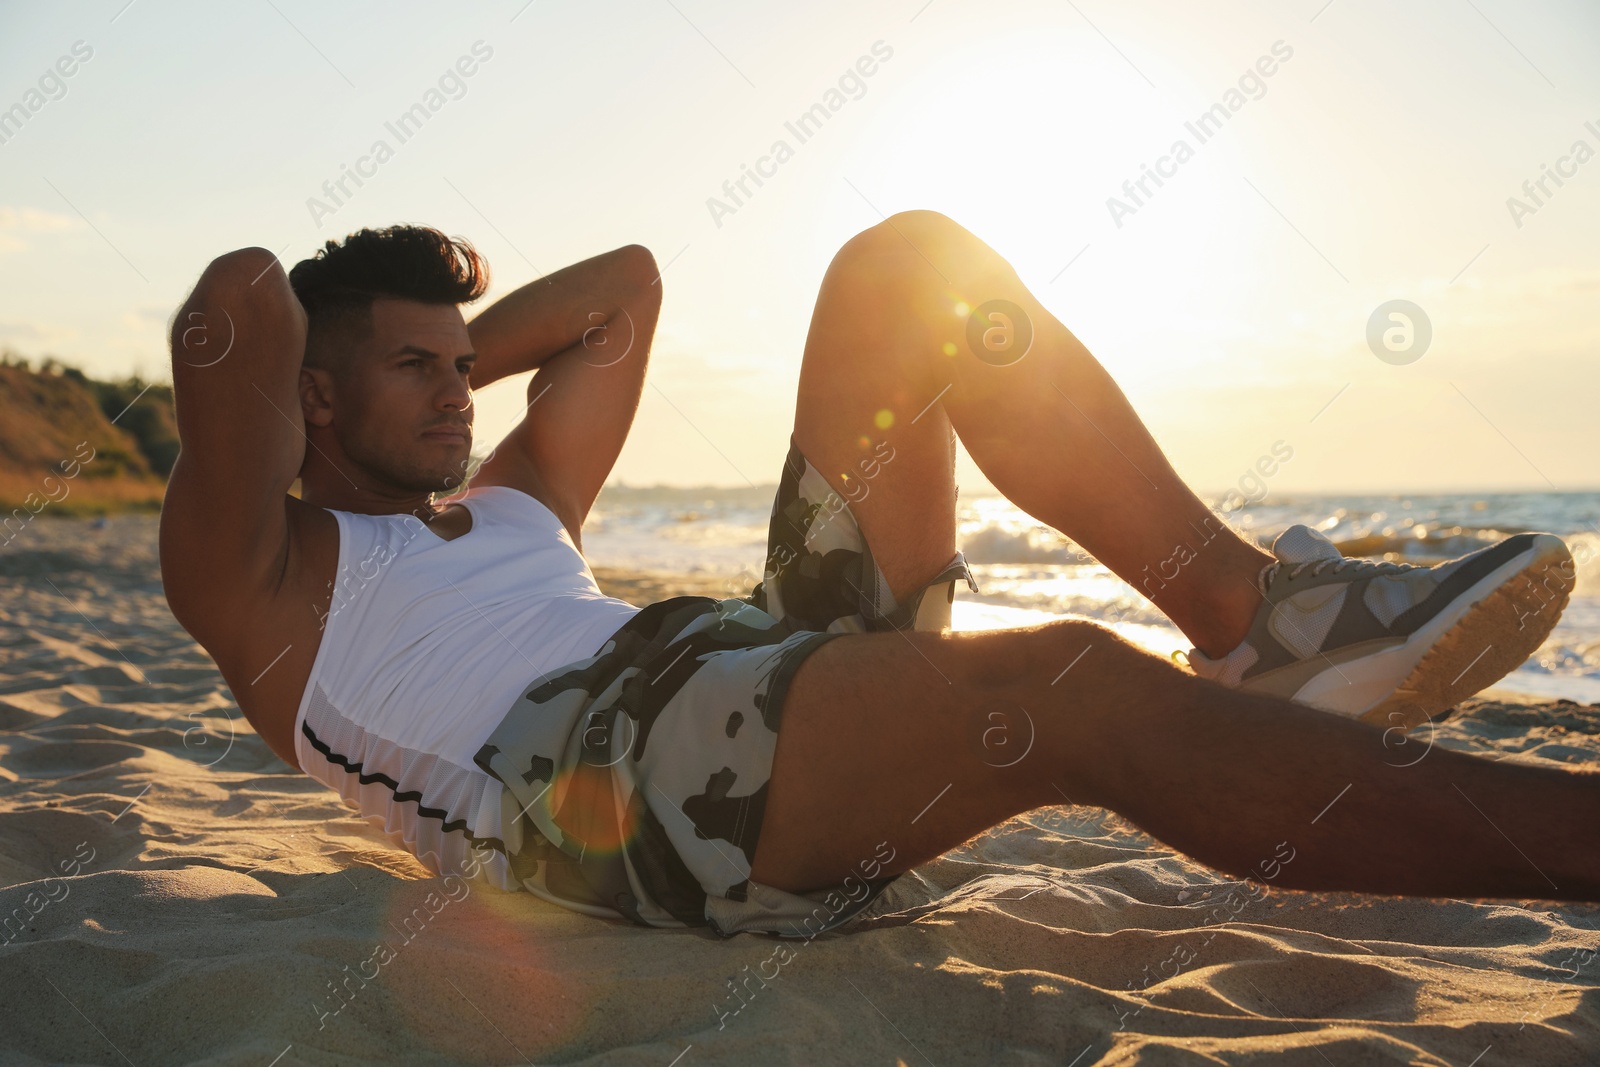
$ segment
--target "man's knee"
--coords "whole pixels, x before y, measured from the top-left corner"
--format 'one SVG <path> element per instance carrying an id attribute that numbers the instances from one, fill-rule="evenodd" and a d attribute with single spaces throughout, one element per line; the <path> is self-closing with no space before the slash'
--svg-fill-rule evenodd
<path id="1" fill-rule="evenodd" d="M 947 342 L 958 341 L 965 323 L 951 313 L 958 298 L 952 291 L 979 261 L 956 234 L 966 232 L 945 216 L 931 211 L 902 211 L 850 238 L 833 257 L 824 279 L 818 305 L 831 319 L 850 323 L 851 336 L 865 341 L 872 330 L 887 335 L 883 341 L 867 341 L 866 349 L 932 355 Z"/>
<path id="2" fill-rule="evenodd" d="M 948 216 L 936 211 L 918 209 L 898 212 L 852 237 L 835 258 L 835 267 L 865 266 L 874 275 L 902 279 L 943 300 L 955 289 L 968 301 L 986 299 L 979 294 L 990 291 L 1008 296 L 1020 282 L 1013 267 L 990 245 Z"/>
<path id="3" fill-rule="evenodd" d="M 830 272 L 864 266 L 875 277 L 892 278 L 901 273 L 926 281 L 924 274 L 930 275 L 930 256 L 948 256 L 957 245 L 969 243 L 981 244 L 973 235 L 943 213 L 918 209 L 898 212 L 854 235 L 837 252 L 830 267 Z"/>
<path id="4" fill-rule="evenodd" d="M 835 254 L 823 279 L 813 319 L 813 333 L 821 326 L 828 333 L 849 338 L 849 345 L 829 344 L 823 354 L 854 359 L 865 353 L 895 353 L 923 355 L 940 347 L 935 340 L 922 344 L 915 340 L 929 330 L 946 330 L 949 326 L 931 311 L 949 285 L 916 246 L 887 226 L 885 222 L 853 235 Z"/>
<path id="5" fill-rule="evenodd" d="M 1098 651 L 1115 655 L 1127 642 L 1108 627 L 1087 618 L 1065 617 L 1022 629 L 991 631 L 976 636 L 986 647 L 975 649 L 969 663 L 973 673 L 972 682 L 978 686 L 1029 689 L 1055 686 Z M 1067 688 L 1057 686 L 1058 691 L 1066 692 Z"/>
<path id="6" fill-rule="evenodd" d="M 918 238 L 931 242 L 946 242 L 954 240 L 977 240 L 970 232 L 945 214 L 936 211 L 923 209 L 914 209 L 893 213 L 871 230 L 886 230 L 904 240 L 908 238 L 914 241 Z"/>
<path id="7" fill-rule="evenodd" d="M 918 258 L 915 248 L 905 237 L 899 235 L 884 222 L 860 231 L 842 245 L 831 260 L 828 271 L 831 280 L 846 279 L 852 291 L 859 291 L 862 284 L 875 284 L 913 278 L 916 273 L 910 260 Z"/>

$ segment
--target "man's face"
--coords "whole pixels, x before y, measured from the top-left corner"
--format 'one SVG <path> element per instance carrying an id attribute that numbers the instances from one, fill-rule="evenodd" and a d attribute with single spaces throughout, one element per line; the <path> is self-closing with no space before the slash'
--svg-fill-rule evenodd
<path id="1" fill-rule="evenodd" d="M 370 476 L 396 489 L 412 492 L 449 491 L 466 480 L 474 413 L 468 376 L 475 359 L 465 322 L 457 306 L 428 304 L 390 298 L 376 298 L 371 305 L 371 335 L 356 344 L 342 373 L 333 377 L 333 417 L 330 425 L 345 456 Z"/>

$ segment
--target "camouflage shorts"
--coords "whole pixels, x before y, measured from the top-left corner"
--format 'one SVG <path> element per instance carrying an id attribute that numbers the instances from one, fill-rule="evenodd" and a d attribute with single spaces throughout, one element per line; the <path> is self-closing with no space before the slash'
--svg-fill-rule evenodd
<path id="1" fill-rule="evenodd" d="M 763 820 L 767 789 L 787 688 L 806 655 L 842 634 L 898 628 L 946 629 L 957 580 L 977 588 L 961 553 L 904 604 L 895 602 L 847 504 L 791 442 L 771 518 L 767 561 L 762 582 L 743 598 L 677 597 L 647 606 L 604 642 L 597 654 L 549 672 L 529 684 L 476 755 L 474 763 L 503 785 L 500 836 L 514 878 L 528 891 L 576 910 L 661 927 L 706 926 L 725 937 L 744 930 L 805 938 L 853 920 L 895 877 L 881 874 L 885 856 L 862 856 L 859 878 L 799 895 L 751 881 L 749 876 Z M 862 472 L 892 460 L 892 452 L 863 462 Z"/>

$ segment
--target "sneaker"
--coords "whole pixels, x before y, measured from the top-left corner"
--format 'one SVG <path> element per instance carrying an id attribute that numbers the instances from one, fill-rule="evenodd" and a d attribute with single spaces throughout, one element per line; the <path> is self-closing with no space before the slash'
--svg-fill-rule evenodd
<path id="1" fill-rule="evenodd" d="M 1241 690 L 1277 696 L 1375 724 L 1410 729 L 1506 676 L 1538 648 L 1558 621 L 1575 583 L 1575 565 L 1563 540 L 1550 534 L 1521 534 L 1435 567 L 1346 558 L 1326 536 L 1297 524 L 1278 537 L 1271 549 L 1278 560 L 1264 568 L 1257 582 L 1264 601 L 1244 642 L 1227 656 L 1213 661 L 1195 649 L 1188 656 L 1195 674 Z"/>

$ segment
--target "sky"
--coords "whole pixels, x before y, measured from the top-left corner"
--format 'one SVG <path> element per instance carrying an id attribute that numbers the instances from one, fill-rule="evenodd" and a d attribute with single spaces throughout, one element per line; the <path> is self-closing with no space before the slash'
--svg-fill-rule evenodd
<path id="1" fill-rule="evenodd" d="M 1277 446 L 1294 450 L 1274 477 L 1274 491 L 1397 492 L 1597 488 L 1600 424 L 1600 7 L 1584 0 L 1170 2 L 1087 0 L 833 0 L 786 6 L 703 0 L 521 1 L 450 5 L 249 0 L 229 5 L 116 0 L 105 3 L 0 5 L 0 174 L 0 346 L 75 363 L 97 374 L 169 379 L 166 323 L 208 261 L 228 249 L 260 244 L 290 264 L 358 227 L 419 222 L 470 238 L 491 262 L 494 298 L 557 268 L 631 242 L 649 246 L 663 270 L 664 304 L 639 415 L 612 478 L 630 484 L 739 486 L 776 482 L 792 425 L 795 383 L 818 284 L 839 245 L 897 210 L 937 209 L 985 240 L 1114 374 L 1182 475 L 1206 492 L 1226 491 Z M 481 390 L 477 437 L 496 439 L 522 410 L 526 375 Z M 736 207 L 722 189 L 781 141 L 793 152 Z M 392 150 L 337 206 L 322 189 L 384 139 Z M 431 92 L 436 111 L 402 143 L 387 126 Z M 838 109 L 803 143 L 785 125 L 830 98 Z M 957 473 L 964 495 L 986 485 L 963 451 Z"/>

